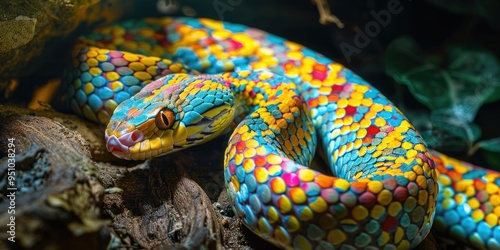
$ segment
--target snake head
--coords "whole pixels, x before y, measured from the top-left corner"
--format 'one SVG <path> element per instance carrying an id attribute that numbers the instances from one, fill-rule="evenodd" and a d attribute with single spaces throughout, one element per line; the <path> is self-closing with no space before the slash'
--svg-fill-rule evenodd
<path id="1" fill-rule="evenodd" d="M 107 150 L 119 158 L 137 160 L 142 160 L 174 152 L 184 148 L 205 142 L 219 135 L 233 119 L 235 99 L 224 80 L 216 75 L 204 75 L 172 74 L 152 82 L 131 98 L 121 103 L 114 112 L 106 129 L 105 136 Z"/>

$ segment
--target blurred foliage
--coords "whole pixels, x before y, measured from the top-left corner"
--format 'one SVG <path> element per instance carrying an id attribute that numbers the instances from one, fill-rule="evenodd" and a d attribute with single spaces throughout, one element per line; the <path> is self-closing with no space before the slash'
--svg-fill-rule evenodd
<path id="1" fill-rule="evenodd" d="M 430 109 L 430 114 L 417 116 L 407 113 L 410 119 L 429 119 L 431 125 L 426 128 L 418 128 L 431 147 L 448 150 L 465 151 L 470 155 L 480 148 L 492 153 L 500 151 L 500 138 L 477 142 L 481 136 L 481 128 L 473 122 L 479 110 L 484 103 L 500 100 L 500 64 L 495 55 L 491 52 L 462 45 L 450 45 L 443 56 L 437 55 L 427 55 L 421 50 L 416 41 L 408 37 L 402 37 L 395 40 L 388 46 L 385 58 L 386 71 L 396 82 L 406 85 L 415 98 Z M 490 157 L 486 158 L 494 165 L 495 161 L 500 161 L 500 157 Z"/>

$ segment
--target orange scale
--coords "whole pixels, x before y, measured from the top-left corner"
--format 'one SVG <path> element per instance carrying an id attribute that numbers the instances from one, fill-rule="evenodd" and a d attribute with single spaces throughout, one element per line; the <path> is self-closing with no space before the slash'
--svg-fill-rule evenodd
<path id="1" fill-rule="evenodd" d="M 482 190 L 486 188 L 486 183 L 485 183 L 479 179 L 474 179 L 474 185 L 477 191 L 478 190 Z"/>
<path id="2" fill-rule="evenodd" d="M 338 98 L 338 94 L 331 94 L 327 96 L 329 97 L 328 98 L 329 102 L 334 102 L 338 101 L 339 97 Z"/>
<path id="3" fill-rule="evenodd" d="M 295 67 L 294 63 L 290 61 L 291 62 L 286 62 L 288 63 L 283 64 L 283 68 L 286 70 L 290 69 Z"/>
<path id="4" fill-rule="evenodd" d="M 359 194 L 360 194 L 366 191 L 368 183 L 364 182 L 354 182 L 352 183 L 351 184 L 351 190 L 356 193 Z"/>
<path id="5" fill-rule="evenodd" d="M 265 156 L 261 155 L 257 155 L 252 159 L 254 159 L 255 165 L 255 166 L 259 167 L 263 167 L 267 164 L 267 160 Z"/>
<path id="6" fill-rule="evenodd" d="M 217 41 L 213 38 L 209 37 L 205 40 L 205 44 L 210 45 L 217 43 L 215 42 Z"/>
<path id="7" fill-rule="evenodd" d="M 295 147 L 294 149 L 297 155 L 302 155 L 302 149 L 299 147 Z M 303 143 L 302 145 L 304 145 Z"/>
<path id="8" fill-rule="evenodd" d="M 304 136 L 304 131 L 303 129 L 299 127 L 296 132 L 297 137 L 302 139 Z"/>
<path id="9" fill-rule="evenodd" d="M 203 50 L 205 48 L 200 44 L 195 44 L 191 45 L 192 50 L 196 52 L 199 50 Z"/>
<path id="10" fill-rule="evenodd" d="M 241 150 L 245 149 L 246 145 L 244 141 L 238 141 L 240 142 L 236 143 L 236 150 L 239 151 L 243 151 Z"/>
<path id="11" fill-rule="evenodd" d="M 332 186 L 334 178 L 329 176 L 323 175 L 319 175 L 315 177 L 315 183 L 322 188 L 328 188 Z"/>
<path id="12" fill-rule="evenodd" d="M 370 137 L 367 137 L 363 138 L 363 143 L 366 144 L 370 144 L 372 142 L 372 138 Z"/>
<path id="13" fill-rule="evenodd" d="M 448 171 L 448 173 L 447 173 L 450 178 L 454 181 L 457 181 L 462 179 L 462 174 L 459 173 L 455 171 Z"/>
<path id="14" fill-rule="evenodd" d="M 318 71 L 325 72 L 327 71 L 327 66 L 323 64 L 318 64 L 318 63 L 314 65 L 313 68 L 313 69 Z"/>
<path id="15" fill-rule="evenodd" d="M 312 99 L 308 101 L 308 106 L 311 108 L 316 108 L 318 105 L 318 100 L 316 99 Z"/>

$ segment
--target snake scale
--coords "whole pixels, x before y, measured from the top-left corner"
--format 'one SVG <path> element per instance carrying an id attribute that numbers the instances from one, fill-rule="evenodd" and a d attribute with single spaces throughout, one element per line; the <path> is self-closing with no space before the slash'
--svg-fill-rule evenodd
<path id="1" fill-rule="evenodd" d="M 235 118 L 239 123 L 229 139 L 224 162 L 225 184 L 235 212 L 245 225 L 262 238 L 282 248 L 297 249 L 404 249 L 417 247 L 430 232 L 431 226 L 479 249 L 500 249 L 500 174 L 446 156 L 428 149 L 421 136 L 398 109 L 375 88 L 345 67 L 303 46 L 257 29 L 230 23 L 211 20 L 181 17 L 134 20 L 129 20 L 98 29 L 93 33 L 79 39 L 75 46 L 71 81 L 64 99 L 73 111 L 91 120 L 107 125 L 106 136 L 107 149 L 119 158 L 139 160 L 155 157 L 204 142 L 221 134 Z M 333 175 L 324 174 L 307 167 L 315 154 L 315 145 L 323 144 L 326 158 Z"/>

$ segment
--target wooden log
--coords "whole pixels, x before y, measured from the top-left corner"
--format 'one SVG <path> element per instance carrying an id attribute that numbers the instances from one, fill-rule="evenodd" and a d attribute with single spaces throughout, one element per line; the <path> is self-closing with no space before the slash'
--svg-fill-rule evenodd
<path id="1" fill-rule="evenodd" d="M 182 249 L 204 248 L 209 249 L 223 249 L 222 217 L 214 209 L 209 198 L 198 184 L 189 178 L 182 166 L 192 163 L 193 157 L 185 157 L 190 152 L 143 162 L 131 162 L 114 159 L 116 165 L 94 162 L 92 155 L 105 160 L 109 155 L 99 151 L 104 149 L 103 140 L 99 140 L 99 127 L 80 121 L 77 117 L 50 111 L 31 111 L 19 108 L 0 106 L 0 143 L 2 179 L 7 181 L 9 138 L 14 138 L 16 154 L 16 178 L 15 243 L 9 242 L 6 230 L 0 232 L 0 248 L 33 249 L 41 249 L 53 247 L 57 249 L 80 246 L 84 249 L 136 247 L 145 248 L 171 247 Z M 0 225 L 9 223 L 9 198 L 5 181 L 1 190 L 0 203 Z M 86 138 L 94 142 L 95 147 L 92 151 Z M 81 134 L 76 130 L 81 130 L 85 136 Z M 57 118 L 51 119 L 40 115 Z"/>
<path id="2" fill-rule="evenodd" d="M 15 224 L 11 230 L 0 230 L 0 248 L 4 249 L 13 248 L 18 249 L 31 248 L 44 249 L 56 246 L 63 248 L 70 246 L 84 246 L 97 249 L 106 235 L 106 225 L 110 222 L 100 216 L 100 199 L 104 190 L 97 180 L 98 169 L 90 158 L 90 150 L 87 142 L 76 132 L 71 131 L 53 120 L 43 117 L 21 115 L 11 112 L 0 111 L 0 147 L 2 158 L 0 162 L 0 170 L 1 180 L 8 180 L 9 172 L 16 179 L 11 183 L 1 182 L 0 211 L 0 225 Z M 9 147 L 9 139 L 13 139 L 14 145 Z M 13 153 L 14 157 L 8 157 L 8 153 Z"/>

